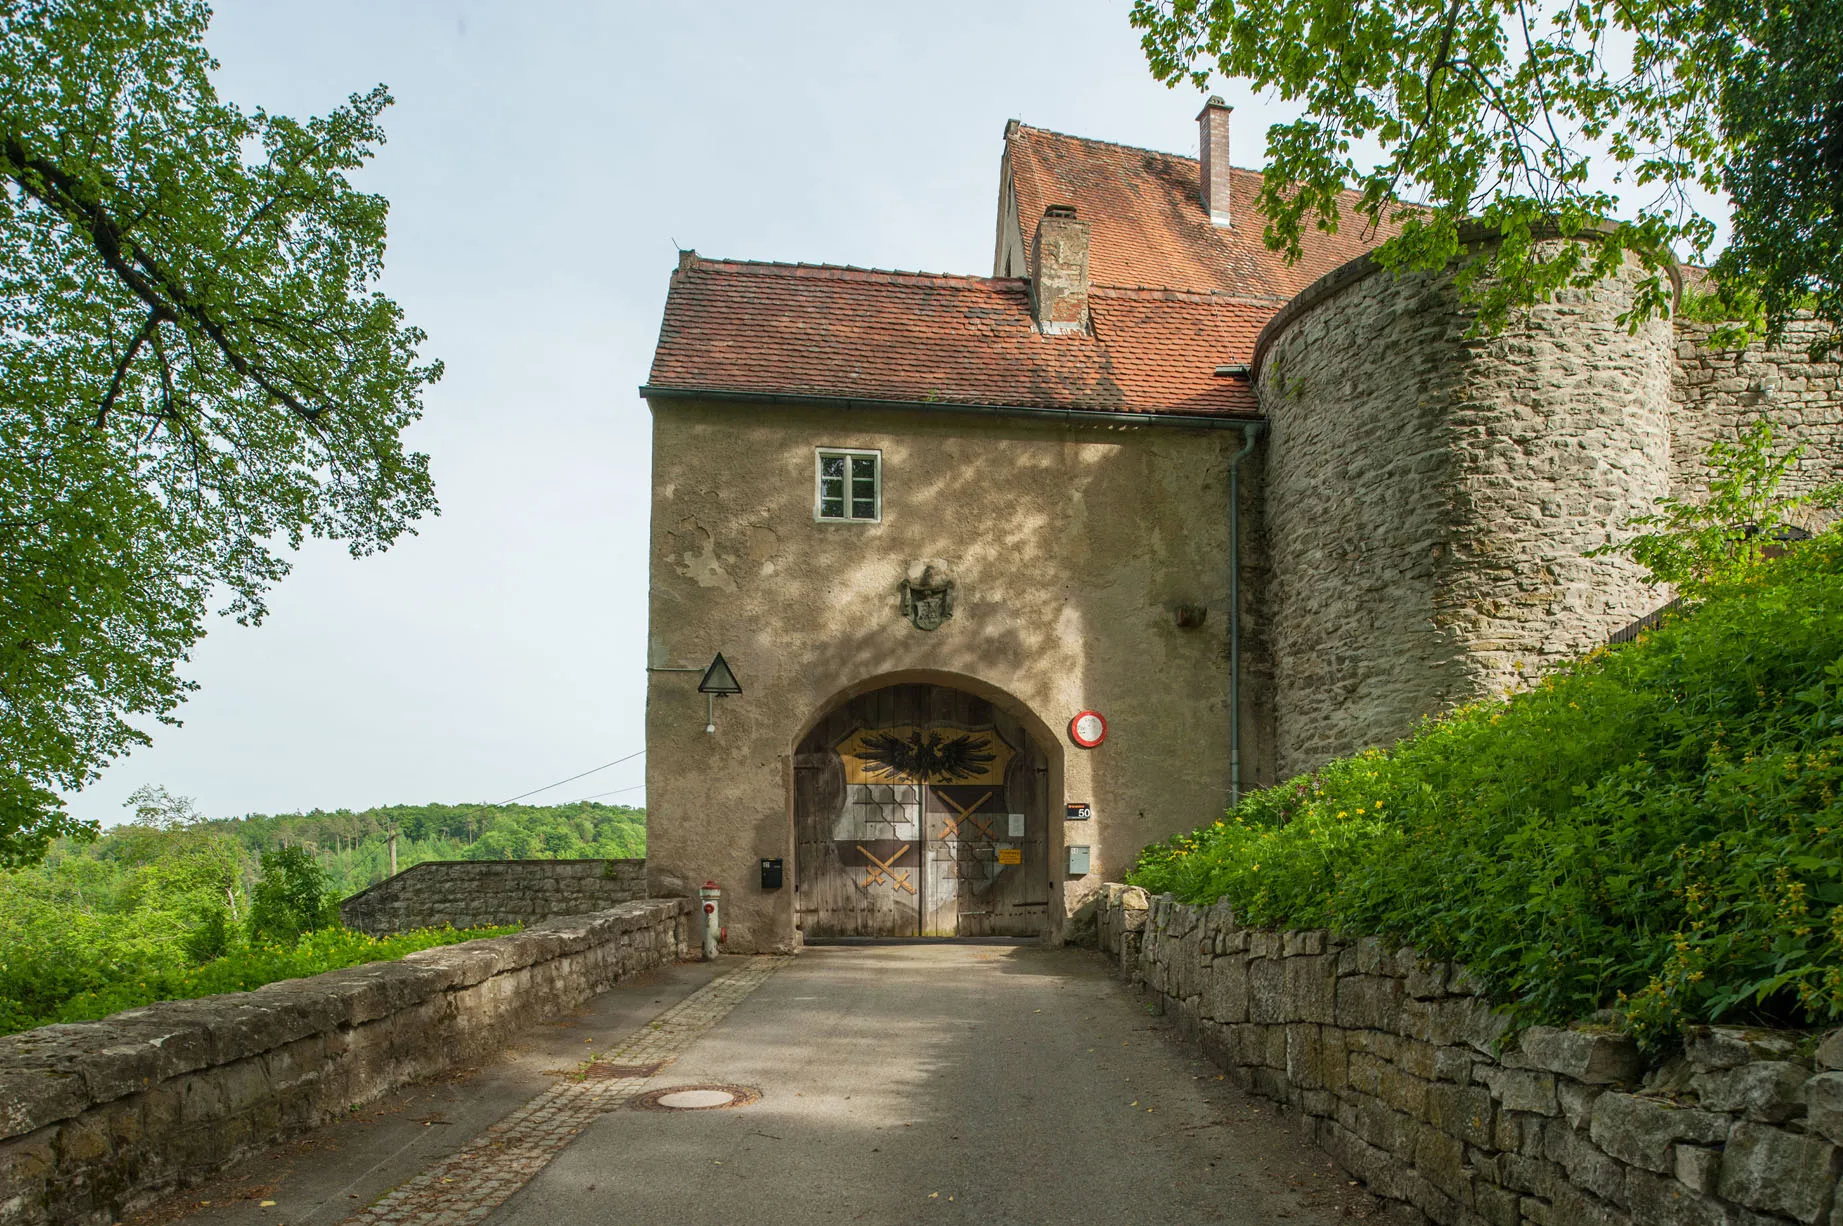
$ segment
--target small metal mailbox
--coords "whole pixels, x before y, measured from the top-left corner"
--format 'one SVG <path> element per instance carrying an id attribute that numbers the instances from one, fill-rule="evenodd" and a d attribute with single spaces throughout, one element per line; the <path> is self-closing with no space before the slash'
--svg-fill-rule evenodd
<path id="1" fill-rule="evenodd" d="M 1067 848 L 1068 862 L 1067 866 L 1068 876 L 1086 876 L 1091 870 L 1091 850 L 1089 845 L 1069 845 Z"/>
<path id="2" fill-rule="evenodd" d="M 778 890 L 783 888 L 783 858 L 762 858 L 760 862 L 760 887 L 765 890 Z"/>

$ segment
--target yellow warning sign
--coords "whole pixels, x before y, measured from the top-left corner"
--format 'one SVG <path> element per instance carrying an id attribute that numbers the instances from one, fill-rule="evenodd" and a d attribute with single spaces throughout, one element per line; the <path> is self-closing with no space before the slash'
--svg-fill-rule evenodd
<path id="1" fill-rule="evenodd" d="M 1002 847 L 997 850 L 997 862 L 1001 865 L 1020 865 L 1022 860 L 1022 853 L 1021 848 L 1011 847 Z"/>

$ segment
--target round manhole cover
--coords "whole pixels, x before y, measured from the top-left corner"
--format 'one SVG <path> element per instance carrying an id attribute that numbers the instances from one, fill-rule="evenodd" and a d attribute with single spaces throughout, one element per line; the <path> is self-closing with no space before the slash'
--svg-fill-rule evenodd
<path id="1" fill-rule="evenodd" d="M 732 1108 L 752 1104 L 761 1098 L 760 1091 L 751 1087 L 731 1084 L 702 1084 L 668 1087 L 649 1092 L 638 1097 L 634 1104 L 637 1108 L 649 1110 L 703 1110 Z"/>

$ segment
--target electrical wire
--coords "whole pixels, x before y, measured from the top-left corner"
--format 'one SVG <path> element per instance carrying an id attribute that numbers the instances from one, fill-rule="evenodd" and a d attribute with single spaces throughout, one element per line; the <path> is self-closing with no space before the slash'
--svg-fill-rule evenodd
<path id="1" fill-rule="evenodd" d="M 633 791 L 645 788 L 646 784 L 642 783 L 610 791 L 579 798 L 575 801 L 564 803 L 583 803 L 589 801 Z"/>
<path id="2" fill-rule="evenodd" d="M 447 820 L 451 822 L 470 822 L 472 818 L 493 808 L 511 804 L 515 802 L 634 759 L 642 756 L 647 752 L 643 749 L 572 776 L 521 794 L 505 801 L 483 805 Z M 635 788 L 624 788 L 616 791 L 631 791 Z M 605 792 L 602 796 L 617 794 L 614 792 Z M 642 788 L 646 785 L 635 785 Z"/>
<path id="3" fill-rule="evenodd" d="M 550 784 L 537 788 L 501 802 L 497 802 L 498 805 L 507 805 L 526 798 L 601 771 L 622 763 L 644 755 L 646 751 L 642 750 Z"/>

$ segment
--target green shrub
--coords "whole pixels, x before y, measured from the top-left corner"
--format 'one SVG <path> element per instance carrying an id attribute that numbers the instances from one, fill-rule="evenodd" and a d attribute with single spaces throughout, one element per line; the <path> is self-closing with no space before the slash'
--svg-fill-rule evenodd
<path id="1" fill-rule="evenodd" d="M 181 947 L 188 961 L 195 966 L 229 955 L 234 945 L 234 931 L 227 907 L 214 905 L 203 911 L 194 927 L 181 938 Z"/>
<path id="2" fill-rule="evenodd" d="M 1813 1026 L 1843 1021 L 1843 592 L 1843 537 L 1832 531 L 1775 560 L 1757 561 L 1699 587 L 1697 609 L 1624 646 L 1599 650 L 1508 701 L 1482 702 L 1425 724 L 1392 749 L 1356 755 L 1249 797 L 1222 821 L 1143 852 L 1129 881 L 1197 904 L 1228 898 L 1243 923 L 1380 934 L 1465 963 L 1522 1022 L 1567 1022 L 1615 1004 L 1642 1040 L 1658 1044 L 1688 1023 L 1724 1019 Z"/>
<path id="3" fill-rule="evenodd" d="M 326 874 L 310 851 L 296 844 L 261 853 L 261 873 L 252 890 L 248 924 L 251 945 L 291 944 L 303 935 L 338 923 L 337 901 L 328 896 Z"/>
<path id="4" fill-rule="evenodd" d="M 519 931 L 517 926 L 467 929 L 435 928 L 378 938 L 334 926 L 306 934 L 290 947 L 264 946 L 242 950 L 195 967 L 157 970 L 74 995 L 43 1016 L 21 1017 L 16 1012 L 0 1018 L 6 1033 L 52 1022 L 92 1021 L 123 1010 L 163 1000 L 179 1000 L 253 989 L 265 984 L 378 961 L 392 960 L 418 950 Z"/>

